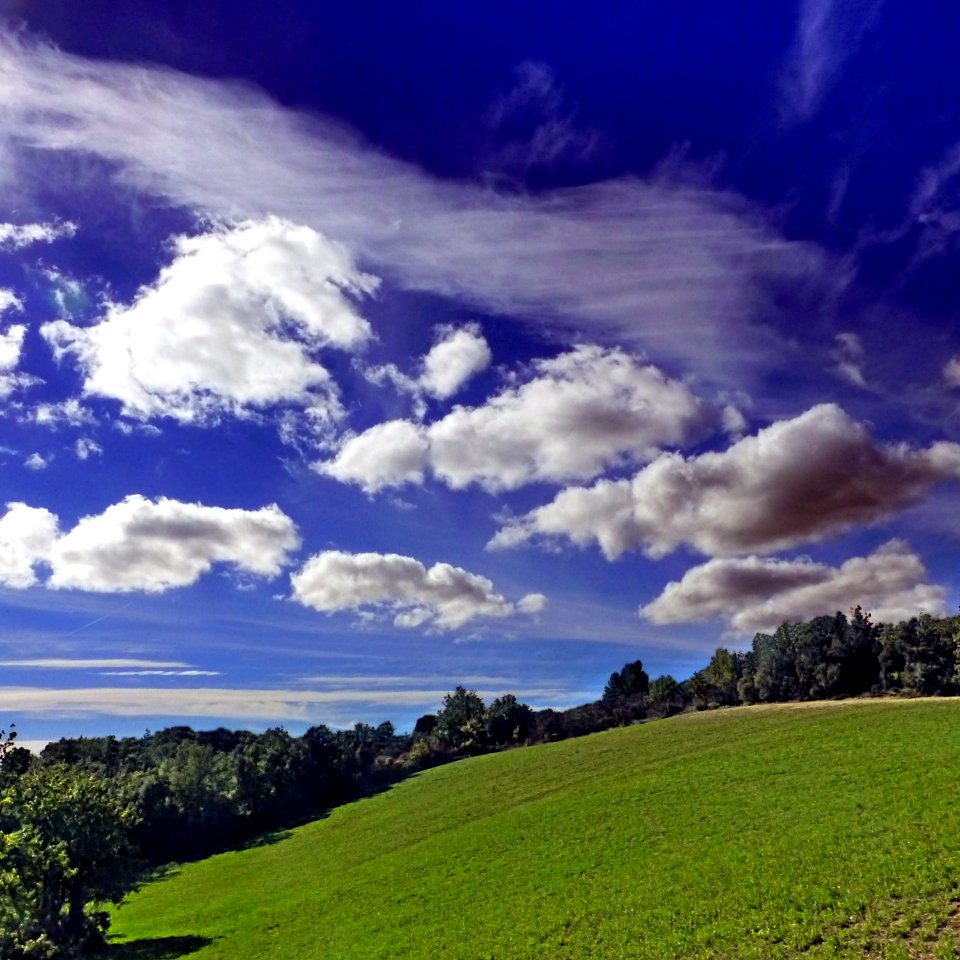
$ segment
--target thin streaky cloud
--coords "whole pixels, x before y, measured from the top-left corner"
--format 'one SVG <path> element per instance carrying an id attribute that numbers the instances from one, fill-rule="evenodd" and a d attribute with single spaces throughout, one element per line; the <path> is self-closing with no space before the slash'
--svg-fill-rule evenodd
<path id="1" fill-rule="evenodd" d="M 656 358 L 690 360 L 704 375 L 748 375 L 754 364 L 776 351 L 769 330 L 753 324 L 777 308 L 769 286 L 822 271 L 824 255 L 810 244 L 790 242 L 768 225 L 768 216 L 735 194 L 674 178 L 623 178 L 535 195 L 502 195 L 480 186 L 436 180 L 415 167 L 375 152 L 336 124 L 288 110 L 249 88 L 153 68 L 86 60 L 0 32 L 0 132 L 30 152 L 32 164 L 42 166 L 44 153 L 92 154 L 107 161 L 125 185 L 217 217 L 240 220 L 273 214 L 303 224 L 347 245 L 376 269 L 384 269 L 404 287 L 462 299 L 490 311 L 534 319 L 551 315 L 560 329 L 590 327 L 646 347 Z"/>
<path id="2" fill-rule="evenodd" d="M 132 717 L 164 716 L 169 717 L 219 718 L 253 721 L 314 720 L 338 708 L 353 705 L 383 706 L 384 710 L 397 706 L 438 708 L 450 689 L 416 690 L 351 689 L 332 691 L 278 689 L 117 687 L 99 687 L 64 689 L 0 686 L 0 711 L 29 717 L 76 718 L 99 716 Z M 528 701 L 553 705 L 572 696 L 570 691 L 560 686 L 535 686 L 509 691 Z M 485 689 L 476 691 L 485 701 L 497 697 L 506 691 Z"/>
<path id="3" fill-rule="evenodd" d="M 33 659 L 0 660 L 0 667 L 9 667 L 64 670 L 75 669 L 124 669 L 129 668 L 174 669 L 190 668 L 190 663 L 178 661 L 161 661 L 145 659 L 119 658 L 89 659 L 85 658 L 39 658 Z"/>

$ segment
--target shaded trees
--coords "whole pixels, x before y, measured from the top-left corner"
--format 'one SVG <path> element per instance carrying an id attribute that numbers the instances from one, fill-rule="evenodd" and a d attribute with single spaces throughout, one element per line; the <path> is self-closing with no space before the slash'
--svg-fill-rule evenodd
<path id="1" fill-rule="evenodd" d="M 625 664 L 621 670 L 612 673 L 604 689 L 602 697 L 603 701 L 607 703 L 637 696 L 645 696 L 649 690 L 649 676 L 643 668 L 642 660 L 638 660 Z"/>
<path id="2" fill-rule="evenodd" d="M 884 626 L 879 633 L 879 666 L 880 680 L 884 690 L 900 690 L 921 695 L 951 694 L 958 690 L 958 618 L 938 619 L 924 613 L 919 617 L 894 625 Z"/>
<path id="3" fill-rule="evenodd" d="M 738 685 L 743 673 L 742 657 L 722 647 L 716 650 L 707 667 L 693 675 L 686 683 L 694 706 L 698 709 L 703 709 L 738 704 L 740 700 Z"/>
<path id="4" fill-rule="evenodd" d="M 495 699 L 486 710 L 485 721 L 485 731 L 487 740 L 491 745 L 498 746 L 523 743 L 527 741 L 535 725 L 533 712 L 529 706 L 519 702 L 514 694 L 507 694 Z"/>

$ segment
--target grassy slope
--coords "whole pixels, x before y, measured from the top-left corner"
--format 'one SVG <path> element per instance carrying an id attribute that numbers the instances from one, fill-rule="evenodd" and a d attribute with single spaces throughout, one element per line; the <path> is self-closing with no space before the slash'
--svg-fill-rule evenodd
<path id="1" fill-rule="evenodd" d="M 948 946 L 960 883 L 960 702 L 870 702 L 737 710 L 695 715 L 467 761 L 418 775 L 385 794 L 345 807 L 275 844 L 184 866 L 168 879 L 146 886 L 114 915 L 118 940 L 195 938 L 114 949 L 116 955 L 177 957 L 189 946 L 197 960 L 333 960 L 337 958 L 504 958 L 582 958 L 842 956 L 955 956 Z"/>

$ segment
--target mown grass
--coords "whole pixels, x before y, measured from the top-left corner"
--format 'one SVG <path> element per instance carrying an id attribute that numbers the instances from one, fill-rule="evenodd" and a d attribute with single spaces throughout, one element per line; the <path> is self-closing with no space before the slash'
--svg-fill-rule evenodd
<path id="1" fill-rule="evenodd" d="M 607 958 L 953 957 L 960 870 L 960 703 L 953 701 L 862 701 L 791 708 L 759 707 L 692 715 L 555 744 L 469 760 L 421 774 L 384 794 L 344 807 L 275 844 L 183 866 L 135 894 L 114 914 L 115 957 L 134 956 L 137 942 L 187 946 L 161 955 L 209 960 L 329 960 L 369 958 L 496 960 Z"/>

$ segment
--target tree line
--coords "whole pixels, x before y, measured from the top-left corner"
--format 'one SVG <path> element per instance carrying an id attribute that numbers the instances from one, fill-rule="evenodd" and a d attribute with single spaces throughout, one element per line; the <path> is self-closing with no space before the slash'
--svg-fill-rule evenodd
<path id="1" fill-rule="evenodd" d="M 510 693 L 486 704 L 478 694 L 460 685 L 444 698 L 439 711 L 420 717 L 411 733 L 397 733 L 390 722 L 335 731 L 319 724 L 296 738 L 280 727 L 261 733 L 220 729 L 199 732 L 182 725 L 136 737 L 66 738 L 46 746 L 38 758 L 16 745 L 15 731 L 0 734 L 0 956 L 7 960 L 75 958 L 102 945 L 108 918 L 97 905 L 117 901 L 154 867 L 237 847 L 263 834 L 315 818 L 335 806 L 376 791 L 416 771 L 463 757 L 529 744 L 549 742 L 682 712 L 745 704 L 888 694 L 945 695 L 960 693 L 960 617 L 937 618 L 925 615 L 892 625 L 876 624 L 859 606 L 851 612 L 783 625 L 773 634 L 758 633 L 745 652 L 719 647 L 706 666 L 682 682 L 666 674 L 651 680 L 639 659 L 612 673 L 599 700 L 565 710 L 534 710 Z"/>

